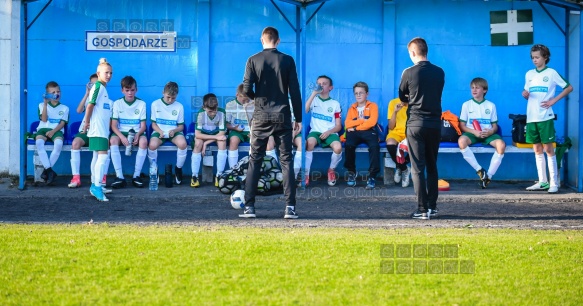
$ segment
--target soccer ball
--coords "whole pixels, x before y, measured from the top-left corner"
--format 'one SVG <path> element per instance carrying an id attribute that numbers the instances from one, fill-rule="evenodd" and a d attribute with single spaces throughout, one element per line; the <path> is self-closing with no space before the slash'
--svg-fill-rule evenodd
<path id="1" fill-rule="evenodd" d="M 226 194 L 230 194 L 236 189 L 240 187 L 240 183 L 238 177 L 229 171 L 224 173 L 219 177 L 218 182 L 218 188 L 221 193 Z"/>
<path id="2" fill-rule="evenodd" d="M 279 165 L 276 159 L 270 156 L 265 156 L 262 164 L 261 171 L 266 174 L 273 169 L 279 169 Z"/>
<path id="3" fill-rule="evenodd" d="M 268 174 L 267 179 L 270 184 L 270 188 L 272 189 L 276 189 L 281 187 L 283 183 L 283 173 L 278 169 L 272 169 L 272 170 L 268 172 Z"/>
<path id="4" fill-rule="evenodd" d="M 257 192 L 260 194 L 264 194 L 269 191 L 270 187 L 270 183 L 266 180 L 266 177 L 261 177 L 258 181 Z"/>
<path id="5" fill-rule="evenodd" d="M 244 199 L 245 195 L 245 191 L 243 190 L 235 190 L 237 191 L 233 192 L 230 198 L 230 202 L 233 208 L 236 209 L 243 209 L 245 205 L 245 201 Z"/>
<path id="6" fill-rule="evenodd" d="M 231 170 L 235 173 L 239 175 L 244 175 L 247 171 L 247 170 L 249 163 L 249 156 L 245 156 L 239 160 L 235 166 L 233 166 Z"/>

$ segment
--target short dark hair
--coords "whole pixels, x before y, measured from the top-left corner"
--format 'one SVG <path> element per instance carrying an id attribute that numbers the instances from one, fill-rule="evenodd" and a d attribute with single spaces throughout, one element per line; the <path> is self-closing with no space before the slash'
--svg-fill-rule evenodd
<path id="1" fill-rule="evenodd" d="M 269 26 L 265 28 L 264 28 L 262 32 L 262 37 L 264 37 L 269 41 L 273 43 L 277 42 L 279 39 L 279 34 L 277 29 L 273 27 Z"/>
<path id="2" fill-rule="evenodd" d="M 205 108 L 211 110 L 216 110 L 218 107 L 218 103 L 217 96 L 213 93 L 209 93 L 203 96 L 203 108 Z"/>
<path id="3" fill-rule="evenodd" d="M 550 62 L 550 58 L 551 54 L 549 48 L 544 45 L 540 44 L 537 44 L 532 47 L 531 48 L 531 53 L 537 51 L 539 51 L 541 55 L 545 60 L 545 64 L 547 64 Z"/>
<path id="4" fill-rule="evenodd" d="M 321 79 L 319 78 L 324 78 L 328 80 L 329 80 L 329 82 L 331 86 L 333 85 L 333 81 L 332 80 L 329 76 L 325 75 L 321 75 L 319 76 L 318 76 L 316 80 Z"/>
<path id="5" fill-rule="evenodd" d="M 356 83 L 355 84 L 353 87 L 353 92 L 355 88 L 359 87 L 364 88 L 366 93 L 370 92 L 369 91 L 369 88 L 367 83 L 360 81 Z"/>
<path id="6" fill-rule="evenodd" d="M 121 79 L 121 85 L 122 89 L 125 88 L 130 88 L 135 85 L 137 89 L 137 83 L 135 79 L 131 76 L 125 76 L 125 77 Z"/>
<path id="7" fill-rule="evenodd" d="M 89 81 L 90 80 L 94 78 L 98 78 L 97 74 L 95 73 L 94 73 L 89 77 Z"/>
<path id="8" fill-rule="evenodd" d="M 57 82 L 53 81 L 49 81 L 46 85 L 45 89 L 48 90 L 48 88 L 53 87 L 60 87 Z"/>
<path id="9" fill-rule="evenodd" d="M 428 52 L 428 47 L 426 42 L 423 38 L 419 37 L 415 37 L 408 43 L 407 47 L 410 48 L 410 47 L 413 43 L 415 45 L 420 56 L 427 56 Z"/>
<path id="10" fill-rule="evenodd" d="M 179 90 L 178 85 L 176 82 L 170 81 L 165 86 L 163 92 L 168 94 L 169 95 L 173 96 L 178 94 Z"/>

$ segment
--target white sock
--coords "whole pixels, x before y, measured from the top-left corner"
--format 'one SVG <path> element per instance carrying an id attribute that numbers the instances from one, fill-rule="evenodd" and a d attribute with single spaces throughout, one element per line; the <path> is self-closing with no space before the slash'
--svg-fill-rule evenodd
<path id="1" fill-rule="evenodd" d="M 297 177 L 300 170 L 301 169 L 302 153 L 301 151 L 296 151 L 294 158 L 294 177 Z"/>
<path id="2" fill-rule="evenodd" d="M 305 174 L 308 175 L 310 174 L 311 162 L 312 164 L 313 156 L 313 151 L 306 151 L 305 154 Z"/>
<path id="3" fill-rule="evenodd" d="M 103 180 L 103 175 L 107 175 L 108 174 L 108 170 L 111 162 L 111 151 L 109 150 L 107 151 L 106 160 L 104 162 L 104 166 L 102 176 L 101 180 L 102 178 Z M 123 178 L 123 173 L 122 176 Z"/>
<path id="4" fill-rule="evenodd" d="M 91 180 L 93 184 L 95 181 L 95 176 L 96 174 L 94 173 L 95 165 L 97 161 L 98 155 L 97 151 L 93 151 L 91 164 L 90 168 L 91 174 Z M 99 182 L 101 182 L 101 179 L 103 178 L 99 178 Z"/>
<path id="5" fill-rule="evenodd" d="M 147 153 L 150 164 L 152 163 L 153 159 L 156 159 L 157 160 L 158 153 L 157 150 L 152 150 L 148 149 Z"/>
<path id="6" fill-rule="evenodd" d="M 546 161 L 544 155 L 544 153 L 540 154 L 535 154 L 536 165 L 538 174 L 539 182 L 548 182 L 547 174 L 546 170 Z"/>
<path id="7" fill-rule="evenodd" d="M 63 144 L 63 140 L 59 138 L 54 141 L 54 148 L 50 156 L 50 163 L 51 167 L 55 165 L 59 157 L 62 150 Z"/>
<path id="8" fill-rule="evenodd" d="M 176 167 L 181 168 L 182 168 L 185 162 L 187 155 L 187 149 L 182 149 L 184 150 L 178 149 L 177 152 L 177 160 Z"/>
<path id="9" fill-rule="evenodd" d="M 500 154 L 496 152 L 492 156 L 489 168 L 487 174 L 489 178 L 492 178 L 494 176 L 498 169 L 501 163 L 504 156 L 504 154 Z"/>
<path id="10" fill-rule="evenodd" d="M 217 176 L 221 174 L 224 171 L 227 160 L 227 150 L 218 150 L 217 155 Z"/>
<path id="11" fill-rule="evenodd" d="M 75 175 L 79 175 L 80 173 L 80 150 L 71 150 L 71 164 L 72 174 Z"/>
<path id="12" fill-rule="evenodd" d="M 192 176 L 198 177 L 201 162 L 202 158 L 202 154 L 200 153 L 193 153 L 191 158 L 191 162 Z"/>
<path id="13" fill-rule="evenodd" d="M 548 165 L 550 181 L 550 186 L 558 187 L 558 179 L 557 181 L 558 176 L 558 172 L 556 155 L 552 155 L 554 156 L 548 156 Z"/>
<path id="14" fill-rule="evenodd" d="M 237 164 L 238 160 L 238 150 L 229 150 L 228 153 L 228 159 L 229 167 L 232 168 Z"/>
<path id="15" fill-rule="evenodd" d="M 111 155 L 111 159 L 113 163 L 116 174 L 117 177 L 123 179 L 122 163 L 121 156 L 118 145 L 111 145 L 110 147 Z"/>
<path id="16" fill-rule="evenodd" d="M 135 168 L 133 177 L 139 177 L 141 173 L 145 159 L 147 155 L 147 149 L 143 149 L 139 148 L 137 152 L 136 157 Z"/>
<path id="17" fill-rule="evenodd" d="M 47 169 L 51 167 L 50 161 L 44 146 L 45 145 L 45 141 L 41 139 L 38 139 L 37 138 L 36 143 L 37 152 L 42 163 L 44 168 Z"/>
<path id="18" fill-rule="evenodd" d="M 98 154 L 97 160 L 95 164 L 95 170 L 94 168 L 95 173 L 94 180 L 95 180 L 94 185 L 100 188 L 102 184 L 101 181 L 105 171 L 105 165 L 108 158 L 107 159 L 107 154 Z"/>
<path id="19" fill-rule="evenodd" d="M 266 151 L 266 156 L 270 156 L 276 159 L 277 162 L 278 160 L 277 155 L 275 150 L 269 150 L 271 151 Z"/>
<path id="20" fill-rule="evenodd" d="M 466 149 L 460 149 L 460 151 L 462 154 L 464 158 L 475 171 L 477 171 L 481 169 L 482 168 L 477 161 L 472 150 L 468 147 L 464 148 Z"/>
<path id="21" fill-rule="evenodd" d="M 333 151 L 331 158 L 330 169 L 335 169 L 339 163 L 342 159 L 342 154 L 337 154 L 334 152 Z"/>

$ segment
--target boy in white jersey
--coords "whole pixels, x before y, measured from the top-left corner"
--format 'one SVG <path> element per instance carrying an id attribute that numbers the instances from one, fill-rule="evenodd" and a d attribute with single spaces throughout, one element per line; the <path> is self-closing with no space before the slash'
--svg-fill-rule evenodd
<path id="1" fill-rule="evenodd" d="M 538 44 L 531 47 L 531 58 L 536 68 L 528 71 L 525 76 L 525 83 L 522 96 L 528 100 L 527 111 L 526 142 L 533 144 L 533 150 L 535 154 L 536 166 L 539 180 L 533 185 L 525 189 L 529 191 L 546 190 L 550 193 L 558 193 L 558 183 L 557 162 L 553 146 L 555 141 L 554 116 L 552 106 L 573 91 L 573 87 L 560 75 L 553 69 L 546 66 L 550 60 L 550 51 L 546 46 Z M 550 181 L 550 185 L 547 177 L 545 160 L 543 150 L 547 153 Z M 555 91 L 557 86 L 561 87 L 563 90 L 559 95 L 555 96 Z"/>
<path id="2" fill-rule="evenodd" d="M 105 58 L 101 58 L 97 70 L 98 81 L 93 86 L 89 94 L 90 100 L 86 108 L 82 133 L 86 131 L 89 138 L 89 149 L 97 153 L 97 158 L 94 153 L 91 172 L 93 182 L 89 192 L 100 201 L 108 201 L 104 194 L 101 184 L 101 179 L 104 174 L 108 154 L 109 144 L 108 138 L 109 134 L 111 113 L 112 113 L 112 102 L 108 95 L 106 88 L 107 83 L 111 80 L 112 74 L 112 67 Z"/>
<path id="3" fill-rule="evenodd" d="M 171 81 L 166 84 L 163 91 L 163 97 L 153 102 L 151 106 L 151 119 L 153 132 L 150 138 L 148 153 L 150 164 L 157 158 L 157 148 L 165 142 L 170 141 L 177 146 L 177 160 L 175 168 L 175 183 L 179 186 L 182 182 L 182 168 L 185 162 L 187 154 L 187 143 L 183 133 L 184 127 L 184 110 L 183 105 L 175 99 L 179 91 L 177 83 Z"/>
<path id="4" fill-rule="evenodd" d="M 214 182 L 215 187 L 218 187 L 218 178 L 224 170 L 227 160 L 226 139 L 226 114 L 224 109 L 218 107 L 218 102 L 215 94 L 210 93 L 203 96 L 203 108 L 198 111 L 195 134 L 195 140 L 193 143 L 193 152 L 191 160 L 192 175 L 191 182 L 191 187 L 198 188 L 200 185 L 198 178 L 202 156 L 206 150 L 206 146 L 212 142 L 216 142 L 218 147 L 217 158 L 217 171 Z"/>
<path id="5" fill-rule="evenodd" d="M 46 86 L 46 93 L 53 96 L 49 99 L 45 98 L 43 102 L 39 104 L 38 112 L 40 121 L 35 136 L 35 140 L 37 152 L 44 168 L 43 174 L 41 176 L 45 181 L 48 186 L 53 183 L 57 175 L 52 168 L 57 161 L 62 149 L 64 136 L 64 127 L 67 123 L 69 119 L 69 107 L 60 103 L 60 95 L 61 97 L 60 87 L 55 81 L 49 81 Z M 53 142 L 54 146 L 50 159 L 44 147 L 45 143 L 49 138 Z"/>
<path id="6" fill-rule="evenodd" d="M 70 188 L 76 188 L 81 186 L 80 171 L 80 159 L 81 147 L 89 145 L 89 139 L 87 136 L 86 131 L 83 131 L 84 126 L 84 122 L 81 122 L 78 132 L 74 137 L 71 147 L 71 167 L 73 176 L 68 186 Z M 89 94 L 91 89 L 98 79 L 97 74 L 93 73 L 89 78 L 89 82 L 85 86 L 86 91 L 84 95 L 77 107 L 76 111 L 79 115 L 84 112 L 89 101 Z M 108 157 L 105 163 L 106 164 L 103 178 L 102 179 L 102 188 L 104 193 L 111 193 L 113 190 L 105 188 L 106 182 L 106 175 L 108 171 L 110 159 L 108 151 Z M 90 169 L 94 168 L 94 163 L 97 159 L 97 152 L 94 152 L 94 157 Z"/>
<path id="7" fill-rule="evenodd" d="M 327 181 L 329 186 L 335 186 L 337 179 L 335 168 L 342 159 L 342 148 L 340 139 L 337 133 L 342 129 L 341 116 L 341 110 L 339 102 L 331 98 L 329 94 L 333 87 L 333 82 L 331 78 L 325 75 L 317 77 L 317 84 L 322 88 L 321 91 L 313 90 L 306 103 L 305 108 L 306 113 L 311 112 L 311 120 L 310 125 L 311 129 L 307 137 L 306 143 L 305 170 L 305 187 L 309 185 L 309 172 L 313 158 L 313 151 L 316 145 L 324 147 L 330 147 L 333 151 L 330 164 L 327 175 Z M 294 160 L 294 164 L 301 164 L 301 154 L 296 154 Z"/>
<path id="8" fill-rule="evenodd" d="M 146 106 L 145 102 L 135 96 L 137 89 L 137 81 L 131 76 L 127 76 L 121 79 L 121 86 L 124 97 L 115 101 L 113 105 L 113 110 L 111 128 L 113 132 L 110 137 L 111 155 L 116 174 L 115 182 L 111 184 L 111 188 L 124 188 L 127 184 L 123 175 L 121 155 L 119 149 L 119 145 L 123 144 L 124 146 L 135 145 L 139 147 L 136 157 L 135 167 L 132 182 L 134 186 L 140 188 L 144 186 L 142 181 L 140 175 L 147 153 L 147 148 L 148 142 L 144 133 L 146 129 Z M 132 131 L 136 134 L 131 145 L 127 138 L 130 131 Z"/>
<path id="9" fill-rule="evenodd" d="M 254 109 L 254 104 L 243 92 L 243 84 L 240 84 L 237 88 L 235 99 L 227 103 L 225 107 L 226 116 L 226 126 L 229 132 L 227 141 L 229 145 L 228 156 L 229 167 L 233 167 L 239 161 L 238 148 L 241 142 L 249 142 L 250 126 L 250 121 L 252 120 Z M 272 137 L 270 137 L 265 154 L 277 158 L 274 148 L 275 142 Z"/>
<path id="10" fill-rule="evenodd" d="M 461 152 L 464 158 L 474 169 L 481 180 L 480 185 L 483 189 L 487 187 L 500 165 L 503 158 L 506 146 L 500 135 L 496 133 L 498 129 L 496 105 L 484 98 L 488 90 L 488 84 L 486 80 L 482 78 L 474 78 L 470 84 L 472 99 L 463 103 L 460 118 L 460 128 L 464 134 L 458 140 L 458 144 Z M 472 151 L 468 146 L 479 142 L 490 145 L 497 150 L 493 155 L 487 172 L 479 165 Z M 481 131 L 475 129 L 474 124 L 479 124 Z"/>

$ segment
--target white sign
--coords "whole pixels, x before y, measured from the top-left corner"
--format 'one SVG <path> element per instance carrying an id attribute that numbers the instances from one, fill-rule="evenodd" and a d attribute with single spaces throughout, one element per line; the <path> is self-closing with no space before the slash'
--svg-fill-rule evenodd
<path id="1" fill-rule="evenodd" d="M 176 32 L 104 32 L 86 31 L 86 51 L 114 51 L 137 52 L 176 52 Z"/>

